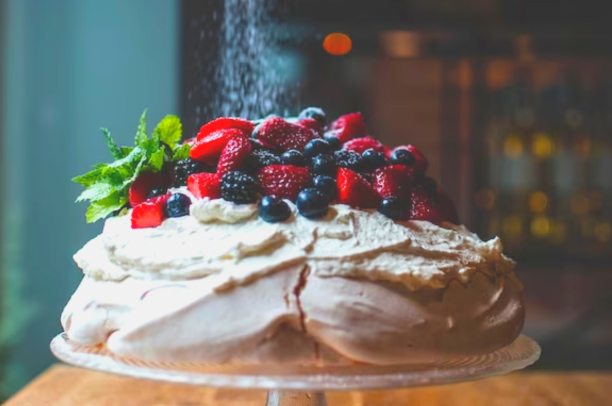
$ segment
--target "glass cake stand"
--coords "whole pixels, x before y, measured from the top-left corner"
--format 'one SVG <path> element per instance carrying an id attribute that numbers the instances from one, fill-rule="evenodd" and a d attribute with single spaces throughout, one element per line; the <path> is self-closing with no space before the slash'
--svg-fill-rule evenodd
<path id="1" fill-rule="evenodd" d="M 485 355 L 456 358 L 444 362 L 421 364 L 382 366 L 361 365 L 353 366 L 316 367 L 258 366 L 179 364 L 155 362 L 147 362 L 114 356 L 103 349 L 80 346 L 68 340 L 65 334 L 60 334 L 51 341 L 51 350 L 58 359 L 74 366 L 133 377 L 200 386 L 220 387 L 242 389 L 268 389 L 267 406 L 322 406 L 327 405 L 324 392 L 331 390 L 350 390 L 385 389 L 444 384 L 478 379 L 506 373 L 524 368 L 532 364 L 539 358 L 541 351 L 537 343 L 526 336 L 521 336 L 509 346 Z"/>

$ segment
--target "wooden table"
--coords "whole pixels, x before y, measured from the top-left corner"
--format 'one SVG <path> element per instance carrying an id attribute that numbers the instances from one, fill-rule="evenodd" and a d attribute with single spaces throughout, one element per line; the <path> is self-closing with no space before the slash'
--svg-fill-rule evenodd
<path id="1" fill-rule="evenodd" d="M 405 406 L 409 405 L 440 406 L 612 406 L 612 373 L 569 372 L 558 373 L 523 372 L 474 382 L 444 386 L 386 391 L 352 392 L 332 392 L 327 394 L 329 406 Z M 65 366 L 57 365 L 45 372 L 7 402 L 4 406 L 263 406 L 265 399 L 265 392 L 209 389 L 127 378 Z"/>

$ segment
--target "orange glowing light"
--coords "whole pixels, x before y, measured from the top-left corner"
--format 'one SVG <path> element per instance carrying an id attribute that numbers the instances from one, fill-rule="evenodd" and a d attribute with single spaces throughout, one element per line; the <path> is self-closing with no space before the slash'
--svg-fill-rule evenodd
<path id="1" fill-rule="evenodd" d="M 351 51 L 352 47 L 352 41 L 348 35 L 341 33 L 332 33 L 325 38 L 323 43 L 323 47 L 325 51 L 332 55 L 345 55 Z"/>

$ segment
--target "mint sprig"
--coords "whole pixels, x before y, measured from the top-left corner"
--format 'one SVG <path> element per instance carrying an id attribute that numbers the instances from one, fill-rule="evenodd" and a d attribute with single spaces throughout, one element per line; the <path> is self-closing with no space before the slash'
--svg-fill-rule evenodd
<path id="1" fill-rule="evenodd" d="M 89 201 L 90 205 L 86 213 L 87 222 L 91 223 L 106 217 L 110 214 L 123 208 L 128 201 L 128 190 L 141 172 L 161 172 L 167 162 L 176 162 L 189 157 L 190 145 L 180 145 L 182 134 L 182 125 L 178 117 L 170 115 L 165 117 L 156 127 L 149 138 L 147 133 L 146 116 L 146 109 L 141 116 L 136 133 L 134 147 L 119 147 L 112 138 L 109 130 L 102 128 L 101 130 L 106 140 L 113 162 L 95 165 L 91 171 L 71 179 L 86 188 L 75 201 Z"/>

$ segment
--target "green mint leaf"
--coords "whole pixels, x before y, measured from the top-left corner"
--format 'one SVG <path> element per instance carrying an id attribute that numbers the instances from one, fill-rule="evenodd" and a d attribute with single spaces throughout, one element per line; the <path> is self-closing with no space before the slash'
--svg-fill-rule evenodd
<path id="1" fill-rule="evenodd" d="M 150 157 L 160 149 L 160 146 L 158 141 L 157 141 L 153 138 L 149 139 L 148 139 L 141 144 L 141 148 L 145 151 L 146 151 L 146 155 Z"/>
<path id="2" fill-rule="evenodd" d="M 86 219 L 88 223 L 92 223 L 98 220 L 106 217 L 110 214 L 117 210 L 121 209 L 123 205 L 128 201 L 125 195 L 118 192 L 116 192 L 98 201 L 92 203 L 89 207 L 86 213 Z"/>
<path id="3" fill-rule="evenodd" d="M 129 155 L 134 149 L 134 147 L 121 147 L 121 151 L 124 157 Z"/>
<path id="4" fill-rule="evenodd" d="M 137 132 L 135 138 L 135 142 L 137 146 L 142 146 L 147 140 L 148 142 L 148 137 L 146 127 L 146 119 L 147 109 L 145 109 L 141 116 L 137 130 Z"/>
<path id="5" fill-rule="evenodd" d="M 103 179 L 104 173 L 108 166 L 107 164 L 96 165 L 93 170 L 82 175 L 75 177 L 71 180 L 85 187 L 88 187 L 97 182 Z"/>
<path id="6" fill-rule="evenodd" d="M 190 150 L 191 148 L 189 144 L 184 144 L 175 150 L 173 158 L 173 161 L 176 162 L 189 158 L 190 154 Z"/>
<path id="7" fill-rule="evenodd" d="M 174 148 L 176 144 L 180 142 L 182 135 L 182 125 L 180 120 L 177 116 L 169 115 L 162 120 L 154 130 L 153 135 L 158 137 L 159 141 L 165 142 L 167 144 L 171 147 Z"/>
<path id="8" fill-rule="evenodd" d="M 105 137 L 107 142 L 110 153 L 113 159 L 117 160 L 122 158 L 125 157 L 125 156 L 121 150 L 116 144 L 112 138 L 109 130 L 105 128 L 101 128 L 101 130 Z"/>
<path id="9" fill-rule="evenodd" d="M 164 161 L 164 151 L 162 148 L 150 156 L 149 161 L 149 167 L 152 168 L 152 172 L 159 172 L 162 168 Z"/>
<path id="10" fill-rule="evenodd" d="M 89 200 L 93 202 L 104 199 L 115 191 L 114 186 L 109 183 L 104 182 L 100 182 L 94 184 L 81 193 L 75 202 L 79 202 Z"/>
<path id="11" fill-rule="evenodd" d="M 144 169 L 147 159 L 145 155 L 143 155 L 140 160 L 135 169 L 131 177 L 125 180 L 121 188 L 123 190 L 124 190 L 130 187 L 132 183 L 136 180 L 137 177 L 141 172 Z"/>

